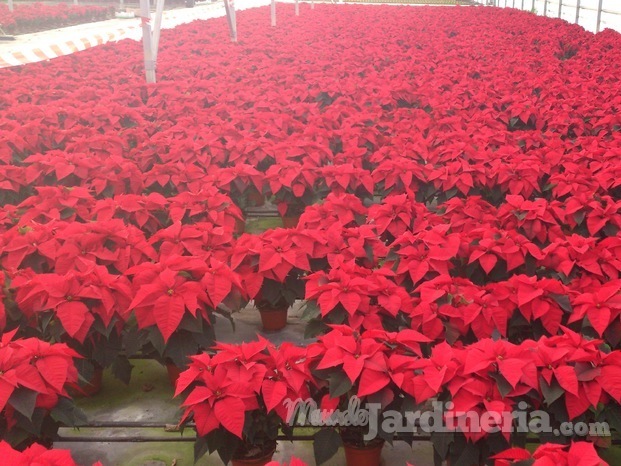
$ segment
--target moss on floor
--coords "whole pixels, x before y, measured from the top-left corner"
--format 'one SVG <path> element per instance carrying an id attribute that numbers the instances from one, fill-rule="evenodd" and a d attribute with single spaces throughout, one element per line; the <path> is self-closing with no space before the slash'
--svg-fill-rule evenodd
<path id="1" fill-rule="evenodd" d="M 283 226 L 282 221 L 280 217 L 263 217 L 261 218 L 250 218 L 246 219 L 246 223 L 245 232 L 253 234 L 259 234 L 270 229 L 276 228 L 280 228 Z"/>
<path id="2" fill-rule="evenodd" d="M 164 422 L 175 423 L 178 418 L 178 410 L 179 400 L 173 400 L 174 390 L 169 381 L 165 367 L 153 360 L 132 360 L 133 369 L 130 383 L 128 387 L 113 377 L 109 371 L 105 370 L 102 391 L 94 397 L 77 399 L 76 403 L 87 415 L 90 421 L 125 421 Z"/>

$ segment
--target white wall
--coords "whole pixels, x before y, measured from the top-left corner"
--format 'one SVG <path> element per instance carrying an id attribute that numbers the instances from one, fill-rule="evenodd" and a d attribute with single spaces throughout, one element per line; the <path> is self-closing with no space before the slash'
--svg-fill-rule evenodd
<path id="1" fill-rule="evenodd" d="M 578 23 L 589 31 L 596 32 L 597 18 L 597 11 L 600 0 L 560 0 L 562 1 L 562 11 L 561 18 L 574 23 L 576 18 L 576 8 L 578 1 L 580 4 L 580 10 Z M 617 0 L 602 0 L 602 9 L 600 30 L 608 28 L 621 32 L 621 1 Z M 503 7 L 514 7 L 520 9 L 530 11 L 534 10 L 538 15 L 543 15 L 545 0 L 495 0 L 496 6 Z M 558 17 L 559 5 L 559 0 L 547 0 L 547 16 L 552 17 Z M 488 0 L 475 0 L 477 3 L 486 4 Z"/>

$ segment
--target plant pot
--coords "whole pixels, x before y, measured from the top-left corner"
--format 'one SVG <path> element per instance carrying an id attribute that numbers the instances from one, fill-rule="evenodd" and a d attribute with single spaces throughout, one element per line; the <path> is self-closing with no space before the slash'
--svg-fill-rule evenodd
<path id="1" fill-rule="evenodd" d="M 247 196 L 248 204 L 249 206 L 258 207 L 264 206 L 265 202 L 265 196 L 261 193 L 258 191 L 254 189 L 253 189 L 248 192 L 248 198 Z"/>
<path id="2" fill-rule="evenodd" d="M 236 218 L 235 221 L 235 226 L 234 233 L 238 235 L 240 235 L 244 233 L 246 224 L 244 219 L 240 219 Z"/>
<path id="3" fill-rule="evenodd" d="M 287 324 L 288 306 L 287 308 L 273 309 L 259 309 L 259 313 L 260 312 L 263 330 L 269 332 L 278 331 L 284 328 Z"/>
<path id="4" fill-rule="evenodd" d="M 384 440 L 374 442 L 370 445 L 362 447 L 345 443 L 344 444 L 344 448 L 347 466 L 379 466 L 381 461 L 381 454 L 384 444 Z"/>
<path id="5" fill-rule="evenodd" d="M 166 362 L 166 367 L 168 376 L 170 383 L 173 388 L 176 388 L 176 383 L 182 371 L 183 370 L 178 367 L 172 362 Z"/>
<path id="6" fill-rule="evenodd" d="M 298 216 L 283 216 L 282 219 L 283 227 L 286 228 L 296 228 L 298 225 L 300 218 L 299 214 Z"/>
<path id="7" fill-rule="evenodd" d="M 232 466 L 264 466 L 270 462 L 271 462 L 273 456 L 275 451 L 275 447 L 268 452 L 265 452 L 262 456 L 254 458 L 241 458 L 237 459 L 233 458 L 231 461 Z"/>

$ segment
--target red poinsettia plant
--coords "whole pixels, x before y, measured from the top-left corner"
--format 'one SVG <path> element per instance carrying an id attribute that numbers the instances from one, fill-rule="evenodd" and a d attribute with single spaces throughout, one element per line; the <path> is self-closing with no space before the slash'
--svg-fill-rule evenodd
<path id="1" fill-rule="evenodd" d="M 9 305 L 10 310 L 9 329 L 19 325 L 24 334 L 37 336 L 47 341 L 63 341 L 86 359 L 77 362 L 84 384 L 88 384 L 96 370 L 111 367 L 118 378 L 128 384 L 131 368 L 122 346 L 122 341 L 129 317 L 129 305 L 133 295 L 129 280 L 121 275 L 111 274 L 105 266 L 92 265 L 84 267 L 82 271 L 71 270 L 64 273 L 35 273 L 30 269 L 25 269 L 14 275 L 10 283 L 12 300 Z"/>
<path id="2" fill-rule="evenodd" d="M 216 353 L 212 355 L 205 353 L 192 357 L 188 369 L 180 375 L 176 387 L 175 396 L 184 396 L 182 426 L 192 420 L 196 426 L 197 436 L 195 454 L 197 459 L 208 451 L 217 451 L 225 465 L 230 459 L 271 458 L 276 446 L 276 440 L 280 430 L 290 434 L 292 412 L 287 403 L 299 398 L 308 399 L 311 379 L 306 349 L 286 343 L 277 348 L 264 339 L 255 342 L 239 344 L 217 344 L 213 349 Z"/>
<path id="3" fill-rule="evenodd" d="M 588 442 L 573 442 L 569 446 L 565 445 L 550 443 L 542 444 L 533 452 L 520 448 L 513 448 L 497 454 L 493 456 L 495 466 L 570 466 L 574 465 L 595 466 L 609 466 L 607 462 L 600 458 L 592 443 Z"/>
<path id="4" fill-rule="evenodd" d="M 52 344 L 33 338 L 12 340 L 16 331 L 4 333 L 0 342 L 0 435 L 15 448 L 22 449 L 35 441 L 50 445 L 57 436 L 58 428 L 63 425 L 73 426 L 87 422 L 84 415 L 75 407 L 66 390 L 71 387 L 77 387 L 78 373 L 73 361 L 81 357 L 66 345 L 61 343 Z"/>
<path id="5" fill-rule="evenodd" d="M 308 353 L 314 357 L 310 368 L 318 386 L 314 396 L 318 405 L 325 413 L 326 421 L 337 410 L 351 414 L 350 423 L 340 424 L 338 416 L 332 423 L 333 427 L 323 428 L 316 433 L 314 439 L 315 458 L 318 464 L 322 464 L 334 455 L 343 443 L 360 447 L 382 444 L 386 439 L 392 440 L 394 432 L 372 431 L 373 426 L 367 424 L 357 425 L 352 421 L 356 415 L 354 411 L 367 403 L 377 404 L 380 413 L 387 409 L 401 410 L 403 401 L 403 379 L 417 364 L 422 354 L 421 346 L 430 340 L 412 329 L 393 333 L 382 330 L 370 330 L 361 333 L 345 325 L 333 325 L 330 332 L 320 337 L 317 342 L 309 346 Z"/>
<path id="6" fill-rule="evenodd" d="M 249 235 L 244 235 L 238 239 L 234 248 L 231 259 L 231 264 L 234 270 L 239 273 L 242 278 L 248 297 L 255 300 L 255 306 L 260 310 L 268 310 L 272 309 L 285 310 L 292 306 L 296 300 L 303 298 L 303 286 L 302 275 L 310 270 L 309 258 L 295 237 L 291 235 L 289 229 L 273 229 L 265 232 L 259 236 Z"/>
<path id="7" fill-rule="evenodd" d="M 230 319 L 229 313 L 219 308 L 222 303 L 228 304 L 228 309 L 236 309 L 242 298 L 242 287 L 239 277 L 226 264 L 206 255 L 200 256 L 184 256 L 176 254 L 162 255 L 158 263 L 144 263 L 127 271 L 132 278 L 133 298 L 128 308 L 134 311 L 136 326 L 129 329 L 126 345 L 128 353 L 141 352 L 156 358 L 162 362 L 171 362 L 179 368 L 186 367 L 188 356 L 197 354 L 213 345 L 215 338 L 213 329 L 215 314 L 219 313 Z"/>
<path id="8" fill-rule="evenodd" d="M 10 444 L 3 440 L 0 443 L 0 454 L 4 462 L 13 466 L 29 466 L 33 465 L 44 466 L 78 466 L 72 456 L 71 451 L 62 449 L 48 449 L 44 446 L 36 443 L 31 445 L 24 450 L 20 451 L 12 448 Z M 102 466 L 102 462 L 96 462 L 92 466 Z"/>

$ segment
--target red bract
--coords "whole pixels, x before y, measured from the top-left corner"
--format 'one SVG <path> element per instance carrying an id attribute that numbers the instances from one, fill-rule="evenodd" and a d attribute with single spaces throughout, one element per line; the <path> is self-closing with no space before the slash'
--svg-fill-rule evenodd
<path id="1" fill-rule="evenodd" d="M 153 325 L 157 326 L 161 332 L 165 342 L 169 339 L 172 334 L 178 327 L 186 311 L 195 316 L 198 310 L 204 305 L 209 303 L 207 295 L 200 282 L 189 279 L 180 272 L 167 268 L 157 274 L 150 283 L 142 285 L 137 291 L 129 307 L 135 311 L 138 322 L 141 328 Z"/>
<path id="2" fill-rule="evenodd" d="M 558 444 L 543 444 L 536 449 L 533 453 L 527 450 L 519 448 L 513 448 L 497 454 L 492 457 L 495 459 L 494 466 L 516 466 L 525 462 L 534 466 L 571 466 L 576 464 L 587 466 L 608 466 L 608 463 L 600 458 L 592 443 L 586 442 L 572 442 L 569 446 Z"/>
<path id="3" fill-rule="evenodd" d="M 359 199 L 353 195 L 344 193 L 339 194 L 335 193 L 330 193 L 322 204 L 313 205 L 306 209 L 299 222 L 299 228 L 311 229 L 315 230 L 328 228 L 334 223 L 338 223 L 343 226 L 348 226 L 364 216 L 367 210 Z"/>
<path id="4" fill-rule="evenodd" d="M 621 280 L 613 280 L 604 284 L 594 284 L 572 297 L 573 312 L 569 319 L 569 323 L 579 321 L 586 317 L 591 325 L 601 337 L 614 321 L 618 321 L 621 315 Z"/>
<path id="5" fill-rule="evenodd" d="M 537 240 L 542 244 L 548 239 L 552 239 L 556 236 L 561 236 L 560 229 L 556 227 L 556 222 L 550 211 L 548 204 L 544 199 L 538 199 L 534 201 L 525 200 L 521 195 L 507 195 L 506 198 L 507 203 L 502 205 L 498 211 L 498 216 L 505 229 L 518 229 L 523 232 L 526 237 L 532 240 Z"/>
<path id="6" fill-rule="evenodd" d="M 399 257 L 396 272 L 400 275 L 399 280 L 403 281 L 404 276 L 408 276 L 414 286 L 427 276 L 448 275 L 453 266 L 450 261 L 457 256 L 460 240 L 459 235 L 449 233 L 449 225 L 441 225 L 415 233 L 406 232 L 391 244 Z"/>
<path id="7" fill-rule="evenodd" d="M 52 311 L 58 319 L 69 336 L 83 343 L 95 320 L 95 316 L 99 316 L 106 327 L 116 317 L 122 325 L 128 317 L 128 307 L 132 296 L 130 284 L 125 277 L 110 275 L 104 267 L 93 267 L 82 272 L 69 271 L 65 274 L 23 274 L 16 277 L 10 286 L 16 290 L 15 301 L 28 318 L 38 319 L 35 314 L 46 311 Z"/>
<path id="8" fill-rule="evenodd" d="M 14 450 L 7 442 L 3 441 L 0 444 L 0 454 L 6 463 L 15 466 L 29 466 L 35 464 L 39 466 L 77 466 L 77 464 L 73 459 L 70 450 L 63 450 L 57 449 L 49 450 L 41 444 L 34 444 L 30 446 L 23 451 Z M 102 466 L 101 462 L 96 462 L 92 466 Z"/>
<path id="9" fill-rule="evenodd" d="M 332 376 L 330 383 L 337 383 L 340 379 L 338 373 L 344 374 L 349 381 L 350 386 L 355 385 L 357 396 L 362 397 L 372 395 L 382 394 L 382 401 L 384 406 L 388 405 L 394 397 L 394 393 L 388 386 L 391 381 L 388 369 L 387 346 L 379 339 L 368 336 L 355 334 L 346 328 L 340 327 L 323 336 L 315 345 L 313 351 L 321 355 L 316 366 L 317 370 L 326 370 L 337 375 Z M 331 387 L 331 396 L 336 388 Z"/>

